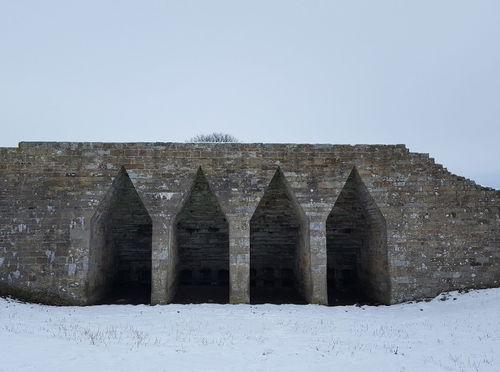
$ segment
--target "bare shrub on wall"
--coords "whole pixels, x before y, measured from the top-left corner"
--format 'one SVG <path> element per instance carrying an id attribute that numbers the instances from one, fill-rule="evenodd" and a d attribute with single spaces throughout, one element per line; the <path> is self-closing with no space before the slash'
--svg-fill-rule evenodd
<path id="1" fill-rule="evenodd" d="M 235 143 L 239 142 L 239 140 L 233 136 L 229 134 L 217 132 L 212 132 L 214 133 L 206 134 L 200 134 L 193 137 L 186 141 L 186 142 L 193 143 Z"/>

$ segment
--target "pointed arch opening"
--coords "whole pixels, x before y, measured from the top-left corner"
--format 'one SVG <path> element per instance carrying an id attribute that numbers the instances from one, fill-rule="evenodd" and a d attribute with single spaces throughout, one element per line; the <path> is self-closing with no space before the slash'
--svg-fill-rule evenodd
<path id="1" fill-rule="evenodd" d="M 330 305 L 369 304 L 386 304 L 390 302 L 388 265 L 387 254 L 386 221 L 362 180 L 356 168 L 353 168 L 326 221 L 327 251 L 327 273 L 328 301 Z"/>
<path id="2" fill-rule="evenodd" d="M 149 304 L 151 297 L 152 228 L 152 221 L 126 170 L 122 167 L 91 221 L 91 233 L 89 257 L 89 276 L 88 295 L 90 303 L 121 304 Z"/>
<path id="3" fill-rule="evenodd" d="M 177 303 L 228 303 L 229 299 L 229 228 L 228 223 L 215 195 L 212 191 L 200 166 L 195 176 L 192 187 L 184 204 L 175 221 L 175 233 L 178 259 L 177 264 L 177 290 L 172 302 Z"/>
<path id="4" fill-rule="evenodd" d="M 307 224 L 305 216 L 290 191 L 282 171 L 278 168 L 269 184 L 250 221 L 250 302 L 254 304 L 264 303 L 283 304 L 287 303 L 304 304 L 306 292 L 305 277 L 307 273 L 308 260 L 305 256 L 307 236 Z"/>

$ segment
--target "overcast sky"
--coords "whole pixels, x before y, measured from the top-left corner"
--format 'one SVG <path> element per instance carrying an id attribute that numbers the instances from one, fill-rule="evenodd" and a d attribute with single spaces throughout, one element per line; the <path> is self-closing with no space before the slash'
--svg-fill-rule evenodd
<path id="1" fill-rule="evenodd" d="M 406 144 L 411 151 L 428 153 L 454 173 L 473 179 L 482 184 L 500 189 L 500 1 L 462 0 L 270 1 L 18 1 L 0 0 L 0 146 L 16 146 L 19 141 L 183 141 L 196 134 L 217 131 L 228 132 L 245 142 Z"/>

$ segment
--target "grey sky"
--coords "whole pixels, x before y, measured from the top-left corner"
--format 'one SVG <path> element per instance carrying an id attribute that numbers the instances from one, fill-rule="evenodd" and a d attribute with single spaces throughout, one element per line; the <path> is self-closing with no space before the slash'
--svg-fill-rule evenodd
<path id="1" fill-rule="evenodd" d="M 195 134 L 216 131 L 228 132 L 246 142 L 344 143 L 404 143 L 413 151 L 429 153 L 454 173 L 474 179 L 483 185 L 500 188 L 500 0 L 336 1 L 18 1 L 0 0 L 0 146 L 15 146 L 25 140 L 88 141 L 183 141 Z"/>

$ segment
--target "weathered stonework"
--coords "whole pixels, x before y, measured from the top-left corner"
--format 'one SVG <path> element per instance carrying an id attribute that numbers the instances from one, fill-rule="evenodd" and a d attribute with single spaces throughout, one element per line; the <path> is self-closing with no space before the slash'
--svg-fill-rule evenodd
<path id="1" fill-rule="evenodd" d="M 136 280 L 148 285 L 148 295 L 154 304 L 172 302 L 181 283 L 190 285 L 190 275 L 194 284 L 226 286 L 230 303 L 248 303 L 255 287 L 292 288 L 308 303 L 328 304 L 328 298 L 356 288 L 373 301 L 387 304 L 433 296 L 442 291 L 471 288 L 496 287 L 500 285 L 500 191 L 482 187 L 467 179 L 453 175 L 426 154 L 412 153 L 403 145 L 190 144 L 172 143 L 20 143 L 19 148 L 0 148 L 0 294 L 53 304 L 89 304 L 102 302 L 116 284 Z M 202 251 L 205 243 L 211 250 L 206 261 Z M 273 176 L 278 184 L 266 194 Z M 284 258 L 270 259 L 270 250 Z M 193 187 L 201 176 L 207 182 Z M 131 245 L 124 236 L 135 239 Z"/>

